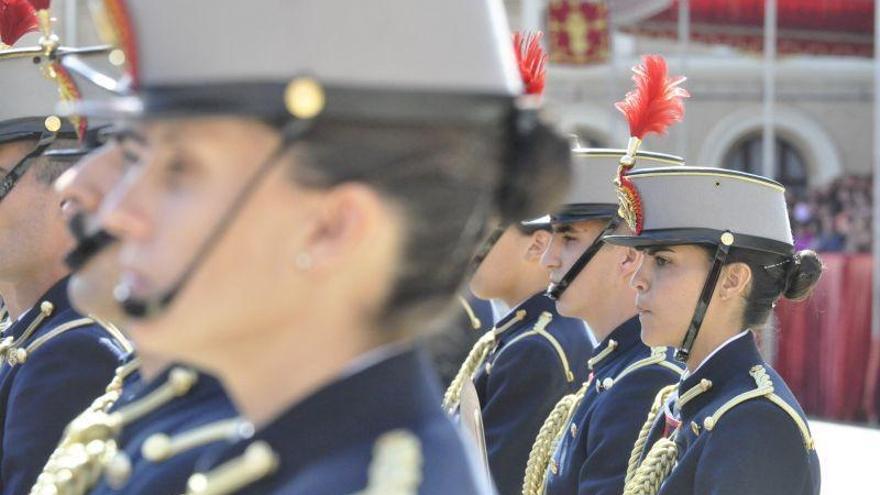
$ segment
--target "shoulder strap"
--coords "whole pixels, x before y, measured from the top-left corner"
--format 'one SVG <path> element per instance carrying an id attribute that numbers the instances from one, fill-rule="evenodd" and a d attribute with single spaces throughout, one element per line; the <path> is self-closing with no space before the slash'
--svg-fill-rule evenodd
<path id="1" fill-rule="evenodd" d="M 767 373 L 763 365 L 756 365 L 749 371 L 756 383 L 756 388 L 733 397 L 724 404 L 710 416 L 705 418 L 703 426 L 708 432 L 714 429 L 723 415 L 734 407 L 747 401 L 758 398 L 766 398 L 779 407 L 794 421 L 802 435 L 805 447 L 809 451 L 814 450 L 814 442 L 806 422 L 795 409 L 775 393 L 771 377 Z"/>

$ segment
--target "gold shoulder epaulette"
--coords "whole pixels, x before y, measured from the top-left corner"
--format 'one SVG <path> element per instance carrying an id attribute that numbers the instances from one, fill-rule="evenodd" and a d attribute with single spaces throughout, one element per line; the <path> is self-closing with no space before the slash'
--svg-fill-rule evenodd
<path id="1" fill-rule="evenodd" d="M 196 372 L 181 367 L 171 370 L 167 381 L 141 399 L 126 405 L 113 412 L 108 411 L 120 396 L 122 388 L 119 376 L 129 374 L 135 370 L 140 363 L 134 361 L 116 369 L 116 376 L 104 395 L 93 401 L 92 406 L 72 421 L 67 427 L 61 441 L 48 460 L 31 491 L 31 495 L 54 494 L 82 495 L 90 490 L 114 461 L 119 450 L 116 439 L 122 428 L 178 397 L 186 394 L 196 383 L 198 376 Z M 129 472 L 124 465 L 114 464 L 113 477 L 107 481 L 126 479 Z"/>
<path id="2" fill-rule="evenodd" d="M 35 339 L 24 347 L 12 347 L 7 354 L 7 362 L 12 366 L 25 363 L 32 354 L 50 340 L 68 331 L 96 323 L 90 318 L 85 317 L 66 322 L 54 328 L 45 334 Z"/>
<path id="3" fill-rule="evenodd" d="M 554 348 L 560 360 L 566 379 L 569 383 L 573 381 L 575 377 L 573 373 L 567 356 L 562 346 L 556 338 L 545 329 L 552 321 L 553 317 L 552 313 L 546 311 L 541 313 L 533 328 L 511 340 L 498 354 L 499 357 L 517 341 L 533 336 L 540 336 L 547 340 Z"/>
<path id="4" fill-rule="evenodd" d="M 47 318 L 54 312 L 54 305 L 48 301 L 43 301 L 40 305 L 39 312 L 20 336 L 16 340 L 11 336 L 7 336 L 0 341 L 0 360 L 5 360 L 11 367 L 18 363 L 16 354 L 22 354 L 18 352 L 21 348 L 42 323 Z"/>
<path id="5" fill-rule="evenodd" d="M 421 442 L 417 436 L 408 430 L 398 429 L 383 434 L 376 440 L 373 451 L 373 458 L 368 470 L 368 482 L 367 487 L 355 495 L 417 495 L 423 476 L 423 456 Z"/>
<path id="6" fill-rule="evenodd" d="M 134 346 L 129 338 L 125 334 L 125 333 L 112 323 L 108 321 L 89 314 L 92 319 L 116 341 L 123 349 L 127 353 L 134 352 Z"/>
<path id="7" fill-rule="evenodd" d="M 797 426 L 803 438 L 805 448 L 809 451 L 814 449 L 814 442 L 807 425 L 795 409 L 775 393 L 771 377 L 767 373 L 763 365 L 756 365 L 749 371 L 756 383 L 756 388 L 738 395 L 734 397 L 721 406 L 714 414 L 704 419 L 703 425 L 706 431 L 710 431 L 714 429 L 723 415 L 734 407 L 749 400 L 759 398 L 766 398 L 779 407 L 792 419 Z"/>
<path id="8" fill-rule="evenodd" d="M 172 436 L 161 433 L 154 434 L 147 438 L 142 445 L 141 451 L 144 458 L 155 463 L 163 462 L 179 454 L 207 444 L 223 440 L 232 440 L 240 438 L 243 428 L 249 428 L 249 423 L 241 418 L 229 418 L 202 425 L 191 430 Z"/>
<path id="9" fill-rule="evenodd" d="M 613 378 L 607 377 L 602 381 L 602 387 L 606 390 L 610 388 L 616 383 L 629 374 L 635 371 L 649 366 L 656 365 L 672 370 L 680 376 L 683 372 L 683 370 L 666 360 L 667 347 L 652 347 L 650 356 L 637 361 L 628 366 Z"/>
<path id="10" fill-rule="evenodd" d="M 459 296 L 459 301 L 465 313 L 469 320 L 472 330 L 479 330 L 482 326 L 482 322 L 477 316 L 470 303 L 463 297 Z"/>
<path id="11" fill-rule="evenodd" d="M 485 334 L 475 343 L 444 394 L 442 408 L 452 415 L 459 407 L 462 389 L 465 382 L 472 379 L 474 375 L 495 347 L 497 343 L 497 337 L 516 323 L 523 320 L 527 314 L 524 310 L 518 310 L 510 320 L 500 327 L 494 328 Z"/>
<path id="12" fill-rule="evenodd" d="M 225 462 L 207 473 L 197 473 L 192 475 L 187 482 L 187 495 L 225 495 L 233 493 L 272 474 L 277 468 L 279 464 L 279 457 L 266 442 L 259 441 L 250 444 L 242 455 Z"/>

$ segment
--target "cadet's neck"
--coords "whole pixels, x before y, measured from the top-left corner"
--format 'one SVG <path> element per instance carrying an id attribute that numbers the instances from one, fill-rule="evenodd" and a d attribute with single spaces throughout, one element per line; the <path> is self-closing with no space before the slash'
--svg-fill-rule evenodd
<path id="1" fill-rule="evenodd" d="M 0 291 L 6 308 L 11 319 L 15 320 L 26 311 L 40 302 L 39 298 L 45 294 L 56 283 L 68 274 L 67 270 L 59 264 L 47 267 L 41 270 L 35 270 L 4 280 L 0 280 Z"/>
<path id="2" fill-rule="evenodd" d="M 598 341 L 603 340 L 622 324 L 634 317 L 638 314 L 634 296 L 625 297 L 623 296 L 616 297 L 612 294 L 609 295 L 613 296 L 604 301 L 599 301 L 595 304 L 589 304 L 589 313 L 581 316 L 587 323 Z"/>
<path id="3" fill-rule="evenodd" d="M 518 280 L 509 289 L 505 294 L 499 295 L 498 299 L 504 302 L 507 307 L 512 308 L 540 292 L 546 290 L 549 280 L 547 273 L 545 270 L 536 265 L 532 270 L 526 270 L 526 273 L 522 273 Z"/>
<path id="4" fill-rule="evenodd" d="M 286 329 L 265 334 L 258 332 L 260 338 L 247 339 L 234 349 L 234 355 L 229 356 L 228 366 L 215 367 L 214 371 L 223 382 L 240 412 L 258 428 L 268 423 L 280 414 L 339 376 L 354 359 L 377 345 L 369 336 L 376 335 L 378 331 L 354 326 L 307 324 L 301 320 L 295 329 Z M 307 330 L 319 327 L 320 331 Z"/>
<path id="5" fill-rule="evenodd" d="M 156 356 L 139 352 L 138 357 L 140 364 L 138 368 L 140 375 L 144 382 L 150 382 L 158 376 L 173 363 L 169 360 L 160 358 Z"/>
<path id="6" fill-rule="evenodd" d="M 715 323 L 705 322 L 699 331 L 698 336 L 692 348 L 686 364 L 687 369 L 692 372 L 698 368 L 712 352 L 729 339 L 743 331 L 739 323 Z"/>

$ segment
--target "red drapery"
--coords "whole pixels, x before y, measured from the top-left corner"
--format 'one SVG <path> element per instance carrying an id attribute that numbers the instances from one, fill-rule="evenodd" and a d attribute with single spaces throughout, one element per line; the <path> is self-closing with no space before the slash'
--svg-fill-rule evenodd
<path id="1" fill-rule="evenodd" d="M 861 421 L 876 417 L 878 404 L 877 385 L 880 375 L 879 362 L 870 363 L 872 348 L 880 352 L 880 342 L 871 342 L 871 288 L 872 259 L 870 255 L 850 255 L 827 253 L 822 255 L 826 269 L 813 295 L 804 302 L 780 301 L 776 311 L 779 324 L 779 344 L 775 367 L 786 380 L 808 414 L 842 421 Z"/>
<path id="2" fill-rule="evenodd" d="M 777 0 L 778 24 L 778 54 L 806 53 L 842 55 L 873 56 L 873 0 Z M 760 52 L 763 47 L 764 0 L 690 0 L 691 38 L 701 42 L 730 45 L 747 51 Z M 632 32 L 649 36 L 677 38 L 678 1 L 674 0 L 668 8 L 628 29 Z"/>

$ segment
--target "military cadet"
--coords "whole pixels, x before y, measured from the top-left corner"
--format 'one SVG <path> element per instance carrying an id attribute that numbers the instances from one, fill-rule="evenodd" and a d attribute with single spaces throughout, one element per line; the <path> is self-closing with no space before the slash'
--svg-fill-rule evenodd
<path id="1" fill-rule="evenodd" d="M 525 494 L 621 494 L 632 445 L 656 394 L 661 388 L 678 380 L 682 368 L 673 362 L 671 351 L 663 347 L 652 348 L 642 344 L 634 291 L 628 281 L 638 266 L 640 256 L 634 249 L 605 245 L 601 236 L 626 228 L 619 214 L 618 198 L 613 182 L 617 174 L 620 158 L 628 156 L 627 150 L 575 148 L 573 191 L 561 210 L 551 216 L 554 235 L 542 261 L 551 272 L 548 292 L 555 300 L 560 314 L 583 318 L 599 342 L 591 357 L 578 364 L 590 370 L 589 378 L 581 383 L 577 392 L 562 399 L 549 416 L 536 439 L 530 458 L 523 488 Z M 654 153 L 641 153 L 634 156 L 642 160 L 681 163 L 681 158 Z M 668 78 L 664 61 L 658 57 L 649 57 L 644 64 L 662 64 L 661 81 Z M 676 96 L 678 105 L 678 118 L 682 117 L 681 99 Z M 636 70 L 646 70 L 644 65 Z"/>
<path id="2" fill-rule="evenodd" d="M 85 122 L 79 119 L 63 120 L 53 114 L 58 97 L 76 91 L 57 62 L 57 40 L 44 31 L 42 46 L 3 51 L 0 55 L 0 79 L 4 82 L 0 100 L 0 253 L 0 290 L 13 323 L 4 333 L 0 347 L 0 441 L 0 494 L 26 494 L 63 433 L 64 426 L 104 391 L 129 348 L 123 336 L 113 329 L 103 326 L 71 309 L 66 292 L 68 271 L 61 260 L 72 244 L 59 209 L 59 198 L 50 185 L 72 162 L 62 154 L 46 153 L 53 150 L 75 146 L 77 134 L 85 131 Z M 16 42 L 5 32 L 3 38 L 7 42 Z M 33 8 L 22 11 L 27 15 L 35 15 Z"/>
<path id="3" fill-rule="evenodd" d="M 209 457 L 188 485 L 191 493 L 486 493 L 465 445 L 443 410 L 434 376 L 411 346 L 412 335 L 452 303 L 490 215 L 519 219 L 552 207 L 553 194 L 527 188 L 527 166 L 558 190 L 567 176 L 569 155 L 565 141 L 516 103 L 521 90 L 501 4 L 490 0 L 343 2 L 248 2 L 136 0 L 127 3 L 133 24 L 128 33 L 140 50 L 127 53 L 138 95 L 102 105 L 82 105 L 82 110 L 131 112 L 139 122 L 124 145 L 131 169 L 105 201 L 103 225 L 119 239 L 122 271 L 115 295 L 135 322 L 128 326 L 143 350 L 202 365 L 216 372 L 256 431 L 252 438 Z M 242 25 L 254 32 L 230 37 Z"/>
<path id="4" fill-rule="evenodd" d="M 128 378 L 122 390 L 107 400 L 94 404 L 67 428 L 66 435 L 39 477 L 31 493 L 151 494 L 183 493 L 196 460 L 207 449 L 218 443 L 236 440 L 250 431 L 250 426 L 239 417 L 217 380 L 190 367 L 173 365 L 160 356 L 141 354 L 134 363 L 139 373 L 130 373 L 134 366 L 123 367 L 117 375 L 118 380 Z M 109 141 L 69 169 L 56 183 L 62 198 L 62 208 L 79 244 L 66 258 L 73 271 L 68 289 L 73 304 L 80 309 L 125 326 L 129 319 L 112 297 L 112 289 L 119 272 L 118 247 L 111 236 L 99 228 L 97 222 L 98 208 L 107 192 L 121 178 L 124 162 L 117 132 L 111 132 Z M 82 455 L 86 442 L 90 446 L 87 457 Z"/>
<path id="5" fill-rule="evenodd" d="M 764 325 L 779 297 L 798 300 L 806 297 L 819 278 L 823 267 L 816 254 L 810 251 L 794 252 L 783 187 L 772 180 L 739 172 L 710 168 L 686 169 L 669 167 L 633 171 L 626 175 L 631 191 L 628 209 L 642 213 L 634 216 L 633 234 L 608 236 L 605 242 L 635 247 L 645 252 L 644 260 L 632 279 L 643 329 L 642 338 L 648 345 L 678 346 L 677 355 L 688 367 L 681 383 L 659 394 L 632 454 L 635 462 L 627 475 L 626 494 L 819 494 L 819 463 L 805 415 L 786 384 L 761 357 L 752 331 Z"/>
<path id="6" fill-rule="evenodd" d="M 493 327 L 495 319 L 494 311 L 491 301 L 477 298 L 468 290 L 459 296 L 460 309 L 441 325 L 439 329 L 424 337 L 423 345 L 428 352 L 440 378 L 441 383 L 445 388 L 452 382 L 472 346 L 488 331 Z"/>
<path id="7" fill-rule="evenodd" d="M 494 483 L 501 494 L 516 493 L 522 485 L 525 467 L 532 442 L 545 418 L 563 395 L 573 392 L 586 378 L 585 368 L 579 365 L 589 357 L 592 347 L 582 321 L 559 317 L 552 302 L 544 293 L 548 282 L 548 272 L 540 265 L 540 259 L 550 240 L 549 224 L 540 222 L 515 222 L 497 228 L 475 256 L 475 271 L 469 283 L 472 292 L 480 298 L 498 300 L 511 310 L 473 346 L 444 395 L 443 407 L 451 414 L 458 416 L 481 450 Z M 529 94 L 539 95 L 544 85 L 546 56 L 540 46 L 541 33 L 517 34 L 514 42 L 524 83 Z"/>
<path id="8" fill-rule="evenodd" d="M 477 296 L 488 299 L 499 299 L 512 309 L 476 344 L 446 393 L 443 407 L 453 413 L 458 409 L 463 385 L 473 382 L 478 400 L 488 464 L 494 481 L 500 493 L 516 493 L 522 486 L 526 463 L 534 439 L 547 416 L 561 397 L 576 391 L 588 376 L 584 364 L 591 354 L 592 346 L 582 321 L 558 316 L 553 301 L 544 294 L 548 281 L 548 271 L 541 266 L 541 257 L 550 241 L 549 224 L 538 221 L 517 223 L 506 228 L 479 265 L 470 282 L 471 289 Z"/>

